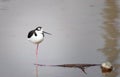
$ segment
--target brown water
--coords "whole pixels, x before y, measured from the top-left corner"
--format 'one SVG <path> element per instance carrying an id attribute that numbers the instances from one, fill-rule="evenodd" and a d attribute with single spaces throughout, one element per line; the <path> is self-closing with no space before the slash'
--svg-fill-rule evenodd
<path id="1" fill-rule="evenodd" d="M 116 62 L 119 58 L 120 49 L 119 47 L 119 43 L 118 43 L 120 39 L 120 33 L 119 29 L 120 31 L 119 26 L 118 21 L 115 21 L 118 19 L 119 15 L 119 8 L 116 0 L 106 0 L 105 3 L 106 6 L 105 7 L 103 11 L 104 23 L 104 24 L 103 28 L 105 32 L 103 36 L 104 40 L 105 43 L 103 48 L 101 50 L 104 54 L 106 56 L 106 60 L 112 62 L 110 63 L 116 64 Z M 118 73 L 119 74 L 117 70 L 119 69 L 116 65 L 115 69 L 116 70 L 106 76 L 107 77 L 117 77 Z"/>
<path id="2" fill-rule="evenodd" d="M 71 68 L 49 67 L 38 67 L 37 70 L 34 64 L 36 63 L 35 52 L 36 45 L 33 44 L 27 41 L 27 33 L 31 30 L 38 26 L 42 26 L 43 27 L 45 31 L 52 33 L 52 36 L 45 36 L 45 40 L 40 44 L 39 49 L 38 62 L 41 64 L 74 64 L 78 63 L 93 64 L 99 64 L 107 60 L 108 60 L 113 63 L 115 63 L 120 62 L 120 60 L 118 56 L 119 54 L 119 31 L 120 25 L 118 21 L 119 19 L 119 15 L 118 10 L 119 8 L 116 0 L 60 0 L 34 0 L 36 1 L 30 0 L 0 0 L 0 36 L 1 34 L 0 41 L 0 77 L 36 77 L 34 76 L 43 77 L 97 77 L 101 77 L 103 76 L 99 67 L 91 67 L 86 69 L 87 75 L 86 75 L 79 69 Z M 119 76 L 117 72 L 118 68 L 116 70 L 109 75 L 113 77 Z M 38 72 L 37 76 L 36 74 L 36 69 Z"/>

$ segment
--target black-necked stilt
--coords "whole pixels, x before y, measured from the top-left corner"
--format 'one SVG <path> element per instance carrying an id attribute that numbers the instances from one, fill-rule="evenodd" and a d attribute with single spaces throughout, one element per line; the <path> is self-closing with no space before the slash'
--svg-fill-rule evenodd
<path id="1" fill-rule="evenodd" d="M 28 40 L 33 43 L 36 44 L 37 44 L 36 53 L 36 62 L 38 65 L 38 47 L 40 43 L 44 40 L 44 33 L 51 35 L 50 33 L 43 31 L 43 28 L 39 26 L 40 27 L 35 28 L 37 29 L 31 30 L 28 34 Z"/>

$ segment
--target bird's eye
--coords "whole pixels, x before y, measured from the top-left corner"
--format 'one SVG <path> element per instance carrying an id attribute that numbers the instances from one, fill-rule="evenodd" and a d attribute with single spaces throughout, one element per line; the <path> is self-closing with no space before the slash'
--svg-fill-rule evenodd
<path id="1" fill-rule="evenodd" d="M 42 28 L 38 28 L 39 32 L 41 29 Z"/>
<path id="2" fill-rule="evenodd" d="M 41 31 L 42 27 L 38 27 L 34 30 Z"/>
<path id="3" fill-rule="evenodd" d="M 41 27 L 38 27 L 36 30 L 40 31 L 41 29 Z"/>

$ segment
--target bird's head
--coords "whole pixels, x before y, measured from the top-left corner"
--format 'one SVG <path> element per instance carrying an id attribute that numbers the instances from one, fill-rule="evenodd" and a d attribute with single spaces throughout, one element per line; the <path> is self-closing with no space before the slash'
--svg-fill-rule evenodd
<path id="1" fill-rule="evenodd" d="M 35 30 L 40 33 L 42 33 L 45 34 L 43 33 L 47 34 L 51 35 L 52 34 L 45 31 L 43 31 L 43 28 L 39 26 L 39 28 L 38 26 Z"/>
<path id="2" fill-rule="evenodd" d="M 34 30 L 38 31 L 43 32 L 43 28 L 39 26 L 40 27 L 38 27 Z"/>

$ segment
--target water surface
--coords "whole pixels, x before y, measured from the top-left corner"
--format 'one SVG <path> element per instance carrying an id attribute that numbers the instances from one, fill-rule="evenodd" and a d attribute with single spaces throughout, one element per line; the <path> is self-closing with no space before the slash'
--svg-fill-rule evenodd
<path id="1" fill-rule="evenodd" d="M 0 59 L 1 63 L 0 70 L 0 76 L 3 77 L 35 77 L 35 69 L 34 63 L 36 62 L 35 57 L 35 53 L 36 45 L 33 44 L 27 41 L 27 33 L 31 30 L 38 26 L 42 26 L 43 27 L 45 31 L 52 33 L 52 36 L 45 35 L 45 40 L 40 44 L 39 49 L 39 63 L 42 64 L 66 64 L 71 63 L 69 64 L 78 63 L 88 63 L 92 64 L 96 63 L 98 64 L 103 62 L 104 61 L 109 60 L 114 63 L 119 62 L 119 58 L 118 56 L 119 52 L 119 47 L 118 43 L 119 39 L 119 22 L 116 20 L 119 20 L 118 16 L 118 5 L 116 5 L 116 1 L 111 2 L 111 4 L 106 0 L 98 0 L 100 1 L 92 0 L 34 0 L 36 1 L 30 0 L 0 0 L 0 33 L 1 37 L 0 44 Z M 89 74 L 85 75 L 81 70 L 77 69 L 71 68 L 66 68 L 44 67 L 39 67 L 38 71 L 39 75 L 39 77 L 81 77 L 100 77 L 103 75 L 102 74 L 99 67 L 90 67 L 85 71 Z M 109 51 L 108 49 L 114 54 L 111 58 L 110 54 L 105 54 L 108 53 L 103 51 Z M 115 53 L 113 52 L 111 51 L 115 51 Z M 117 76 L 117 73 L 116 75 L 113 76 Z"/>

